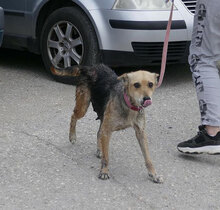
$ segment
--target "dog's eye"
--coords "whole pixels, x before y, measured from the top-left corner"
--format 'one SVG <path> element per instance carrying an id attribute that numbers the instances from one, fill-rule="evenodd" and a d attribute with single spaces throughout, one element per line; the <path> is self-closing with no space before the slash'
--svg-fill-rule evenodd
<path id="1" fill-rule="evenodd" d="M 153 87 L 153 83 L 151 82 L 149 82 L 148 85 L 149 88 L 152 88 Z"/>
<path id="2" fill-rule="evenodd" d="M 136 88 L 140 88 L 141 87 L 140 83 L 134 83 L 134 87 Z"/>

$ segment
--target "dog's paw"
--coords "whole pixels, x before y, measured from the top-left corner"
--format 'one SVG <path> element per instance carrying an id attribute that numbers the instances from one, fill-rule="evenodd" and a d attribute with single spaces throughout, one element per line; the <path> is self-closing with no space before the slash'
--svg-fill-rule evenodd
<path id="1" fill-rule="evenodd" d="M 98 178 L 102 180 L 106 180 L 110 178 L 108 174 L 109 173 L 104 173 L 100 171 Z"/>
<path id="2" fill-rule="evenodd" d="M 149 176 L 154 183 L 156 183 L 160 184 L 164 182 L 163 177 L 161 176 L 155 175 L 157 174 L 154 175 L 149 173 Z"/>
<path id="3" fill-rule="evenodd" d="M 100 149 L 97 149 L 96 153 L 96 157 L 100 159 L 101 159 L 102 156 L 101 153 Z"/>
<path id="4" fill-rule="evenodd" d="M 76 141 L 76 134 L 70 134 L 69 136 L 69 140 L 73 145 Z"/>

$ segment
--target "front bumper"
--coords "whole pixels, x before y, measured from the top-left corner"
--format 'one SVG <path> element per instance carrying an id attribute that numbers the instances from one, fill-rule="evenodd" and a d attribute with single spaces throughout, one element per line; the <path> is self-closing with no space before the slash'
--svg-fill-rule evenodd
<path id="1" fill-rule="evenodd" d="M 113 66 L 128 66 L 133 65 L 131 66 L 153 65 L 157 65 L 161 63 L 163 46 L 163 42 L 142 42 L 144 43 L 139 42 L 137 43 L 132 43 L 133 48 L 134 46 L 134 50 L 133 52 L 121 51 L 105 50 L 101 50 L 101 56 L 102 62 L 108 65 Z M 190 41 L 181 41 L 179 42 L 169 42 L 169 46 L 167 56 L 167 64 L 183 63 L 187 63 L 188 59 Z"/>
<path id="2" fill-rule="evenodd" d="M 170 12 L 168 11 L 131 11 L 109 10 L 91 10 L 90 15 L 92 16 L 95 27 L 103 62 L 107 64 L 122 65 L 126 64 L 129 65 L 155 64 L 159 63 L 161 59 L 160 57 L 162 53 L 162 47 L 164 40 L 166 31 L 166 27 Z M 179 5 L 180 10 L 175 10 L 173 14 L 173 21 L 169 39 L 171 48 L 168 51 L 168 62 L 173 63 L 186 61 L 188 54 L 188 48 L 191 37 L 193 21 L 193 15 L 189 13 L 183 5 Z"/>

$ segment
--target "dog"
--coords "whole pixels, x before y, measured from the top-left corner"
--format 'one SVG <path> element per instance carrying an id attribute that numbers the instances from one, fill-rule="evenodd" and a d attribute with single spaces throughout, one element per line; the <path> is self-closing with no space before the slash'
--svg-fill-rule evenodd
<path id="1" fill-rule="evenodd" d="M 101 158 L 101 169 L 98 177 L 103 180 L 109 179 L 109 172 L 108 168 L 109 160 L 108 153 L 109 147 L 109 143 L 112 132 L 128 128 L 129 127 L 133 127 L 143 155 L 149 176 L 155 183 L 163 183 L 163 178 L 157 175 L 149 155 L 147 139 L 145 131 L 145 114 L 143 109 L 152 104 L 152 96 L 157 84 L 158 74 L 142 70 L 136 71 L 137 72 L 126 73 L 118 77 L 114 71 L 108 67 L 102 64 L 90 67 L 82 66 L 70 67 L 62 71 L 53 67 L 51 69 L 52 73 L 57 76 L 74 77 L 76 80 L 76 101 L 74 110 L 71 119 L 69 137 L 70 142 L 74 144 L 76 140 L 76 122 L 85 115 L 91 102 L 94 110 L 97 114 L 97 117 L 100 121 L 100 126 L 97 135 L 97 149 L 96 156 Z"/>

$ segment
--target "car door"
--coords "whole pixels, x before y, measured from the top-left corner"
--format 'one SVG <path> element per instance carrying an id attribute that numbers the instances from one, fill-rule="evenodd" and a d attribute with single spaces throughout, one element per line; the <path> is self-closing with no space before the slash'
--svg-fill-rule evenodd
<path id="1" fill-rule="evenodd" d="M 0 6 L 0 46 L 1 46 L 3 38 L 4 28 L 4 13 L 2 8 Z"/>
<path id="2" fill-rule="evenodd" d="M 25 19 L 26 3 L 27 0 L 0 0 L 0 8 L 1 6 L 4 10 L 5 14 L 5 35 L 14 36 L 21 36 L 21 37 L 26 35 L 26 23 Z"/>

